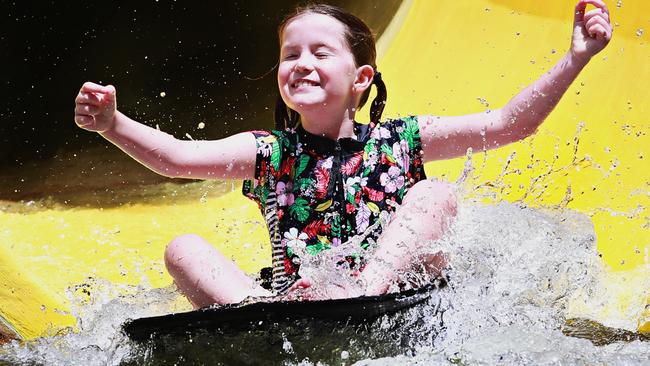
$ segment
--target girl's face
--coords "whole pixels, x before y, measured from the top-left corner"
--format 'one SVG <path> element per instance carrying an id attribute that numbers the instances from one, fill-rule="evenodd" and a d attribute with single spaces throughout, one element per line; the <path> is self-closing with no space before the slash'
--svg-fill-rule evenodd
<path id="1" fill-rule="evenodd" d="M 358 93 L 353 92 L 357 71 L 353 56 L 349 49 L 344 36 L 345 26 L 337 20 L 325 14 L 307 13 L 291 20 L 285 27 L 282 34 L 280 56 L 278 71 L 278 84 L 281 95 L 287 106 L 301 114 L 306 111 L 325 106 L 347 108 L 351 101 L 355 101 Z"/>

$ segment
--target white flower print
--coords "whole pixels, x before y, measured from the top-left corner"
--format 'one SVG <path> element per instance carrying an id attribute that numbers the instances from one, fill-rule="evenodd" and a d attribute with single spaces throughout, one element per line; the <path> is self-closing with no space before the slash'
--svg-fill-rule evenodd
<path id="1" fill-rule="evenodd" d="M 395 166 L 391 166 L 386 174 L 386 171 L 380 175 L 380 181 L 381 185 L 385 187 L 385 193 L 392 193 L 403 187 L 405 181 L 404 176 L 400 174 L 401 172 L 399 168 Z"/>
<path id="2" fill-rule="evenodd" d="M 257 140 L 261 143 L 260 144 L 258 148 L 258 153 L 262 154 L 265 157 L 269 157 L 272 153 L 272 143 L 267 142 L 260 139 L 261 140 Z"/>
<path id="3" fill-rule="evenodd" d="M 360 183 L 361 187 L 363 187 L 367 186 L 368 181 L 368 177 L 364 177 L 360 178 Z"/>
<path id="4" fill-rule="evenodd" d="M 344 191 L 353 196 L 354 196 L 356 192 L 356 188 L 354 186 L 355 184 L 359 184 L 360 182 L 360 177 L 348 177 L 345 183 L 344 184 Z"/>
<path id="5" fill-rule="evenodd" d="M 376 139 L 386 139 L 390 137 L 390 132 L 387 128 L 381 127 L 372 130 L 370 137 Z"/>
<path id="6" fill-rule="evenodd" d="M 368 154 L 367 164 L 370 169 L 374 169 L 379 160 L 379 153 L 375 150 L 371 150 Z"/>
<path id="7" fill-rule="evenodd" d="M 307 240 L 308 236 L 306 233 L 302 232 L 299 233 L 297 228 L 290 228 L 289 231 L 284 233 L 284 237 L 286 240 L 286 245 L 295 251 L 299 250 L 303 250 L 306 248 L 306 244 L 305 240 Z"/>
<path id="8" fill-rule="evenodd" d="M 403 172 L 408 171 L 410 162 L 409 154 L 409 149 L 407 141 L 402 140 L 401 142 L 395 142 L 392 147 L 393 153 L 393 157 L 395 158 L 396 162 Z"/>
<path id="9" fill-rule="evenodd" d="M 317 161 L 317 167 L 323 168 L 326 169 L 331 169 L 333 165 L 333 156 L 326 159 L 321 160 Z"/>

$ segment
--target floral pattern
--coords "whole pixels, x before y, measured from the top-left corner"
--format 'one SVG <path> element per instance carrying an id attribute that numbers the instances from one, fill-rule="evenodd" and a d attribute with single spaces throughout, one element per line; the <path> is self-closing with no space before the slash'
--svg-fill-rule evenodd
<path id="1" fill-rule="evenodd" d="M 301 126 L 283 131 L 253 131 L 257 145 L 257 156 L 255 178 L 244 182 L 243 193 L 258 203 L 264 214 L 269 192 L 277 193 L 277 211 L 279 229 L 285 253 L 284 271 L 295 279 L 300 261 L 299 255 L 313 255 L 345 242 L 354 235 L 362 234 L 378 220 L 381 211 L 393 211 L 393 207 L 388 201 L 400 204 L 407 190 L 415 183 L 425 178 L 417 117 L 407 117 L 401 119 L 389 120 L 376 125 L 354 123 L 356 139 L 345 138 L 334 141 L 305 131 Z M 363 249 L 376 240 L 380 232 L 371 232 L 361 244 Z M 345 258 L 349 262 L 359 261 L 363 267 L 363 258 Z"/>

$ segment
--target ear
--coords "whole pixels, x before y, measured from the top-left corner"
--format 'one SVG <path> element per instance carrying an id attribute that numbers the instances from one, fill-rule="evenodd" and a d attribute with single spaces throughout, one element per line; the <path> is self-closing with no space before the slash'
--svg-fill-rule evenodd
<path id="1" fill-rule="evenodd" d="M 373 84 L 373 78 L 375 73 L 373 67 L 369 65 L 364 65 L 356 69 L 356 77 L 353 86 L 353 90 L 360 94 L 361 94 Z"/>

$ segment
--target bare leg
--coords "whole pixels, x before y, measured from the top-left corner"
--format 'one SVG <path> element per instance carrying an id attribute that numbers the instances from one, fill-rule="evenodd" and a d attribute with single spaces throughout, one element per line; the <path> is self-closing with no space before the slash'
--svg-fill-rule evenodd
<path id="1" fill-rule="evenodd" d="M 189 234 L 179 236 L 169 243 L 165 251 L 165 264 L 167 269 L 180 291 L 185 295 L 195 308 L 199 308 L 216 303 L 220 304 L 237 303 L 249 296 L 269 296 L 273 294 L 257 284 L 236 265 L 198 235 Z"/>
<path id="2" fill-rule="evenodd" d="M 423 259 L 414 256 L 421 251 L 423 245 L 429 241 L 438 239 L 446 232 L 449 222 L 456 214 L 456 197 L 452 186 L 446 183 L 426 180 L 415 184 L 405 196 L 401 206 L 397 210 L 393 218 L 378 240 L 378 247 L 373 258 L 368 263 L 361 276 L 366 285 L 366 295 L 378 295 L 386 292 L 391 284 L 395 282 L 399 273 L 412 267 L 416 261 L 431 275 L 437 276 L 446 265 L 446 257 L 441 253 L 432 254 Z"/>

